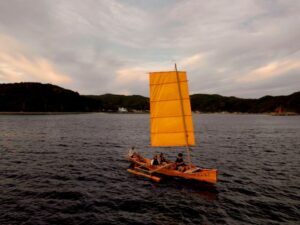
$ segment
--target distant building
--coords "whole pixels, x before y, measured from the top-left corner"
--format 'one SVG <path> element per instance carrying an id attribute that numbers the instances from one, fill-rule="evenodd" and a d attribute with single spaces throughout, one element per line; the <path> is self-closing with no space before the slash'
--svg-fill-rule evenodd
<path id="1" fill-rule="evenodd" d="M 118 112 L 123 113 L 125 113 L 129 111 L 127 109 L 123 107 L 119 107 L 118 110 Z"/>

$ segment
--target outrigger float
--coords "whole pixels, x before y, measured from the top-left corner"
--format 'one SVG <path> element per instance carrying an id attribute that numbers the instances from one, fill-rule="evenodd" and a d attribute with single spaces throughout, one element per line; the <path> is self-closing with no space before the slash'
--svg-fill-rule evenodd
<path id="1" fill-rule="evenodd" d="M 194 131 L 192 117 L 186 72 L 177 70 L 176 63 L 175 66 L 175 71 L 161 72 L 152 72 L 149 74 L 150 84 L 150 105 L 151 127 L 151 147 L 185 147 L 188 162 L 183 171 L 177 171 L 176 162 L 169 162 L 155 166 L 151 165 L 151 159 L 142 157 L 142 156 L 132 151 L 128 156 L 129 161 L 131 161 L 131 166 L 127 171 L 137 175 L 146 177 L 158 182 L 161 180 L 160 174 L 161 175 L 176 177 L 214 184 L 217 182 L 217 169 L 206 169 L 195 166 L 191 160 L 190 147 L 195 145 Z"/>

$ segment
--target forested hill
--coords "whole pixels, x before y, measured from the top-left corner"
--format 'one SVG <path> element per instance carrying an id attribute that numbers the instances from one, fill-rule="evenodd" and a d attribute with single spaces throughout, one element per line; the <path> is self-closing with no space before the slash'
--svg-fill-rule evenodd
<path id="1" fill-rule="evenodd" d="M 117 111 L 119 107 L 123 107 L 131 111 L 145 111 L 149 110 L 149 98 L 138 95 L 127 96 L 110 94 L 100 95 L 80 95 L 79 93 L 50 84 L 32 83 L 16 83 L 12 84 L 0 84 L 0 111 L 5 112 L 87 112 L 108 111 L 112 112 Z M 244 99 L 233 97 L 226 97 L 219 95 L 197 94 L 191 95 L 191 103 L 193 111 L 208 112 L 232 112 L 255 113 L 262 113 L 273 112 L 278 106 L 282 106 L 287 111 L 300 113 L 300 91 L 287 96 L 267 96 L 257 99 Z"/>
<path id="2" fill-rule="evenodd" d="M 233 97 L 226 97 L 218 95 L 196 94 L 190 96 L 191 100 L 192 110 L 194 111 L 209 112 L 231 112 L 254 113 L 263 113 L 274 112 L 277 107 L 282 106 L 285 111 L 292 112 L 300 113 L 300 92 L 296 92 L 292 94 L 287 96 L 265 96 L 261 98 L 257 99 L 245 99 Z"/>
<path id="3" fill-rule="evenodd" d="M 79 93 L 69 90 L 67 90 L 57 86 L 49 84 L 33 83 L 16 83 L 12 84 L 0 84 L 0 111 L 13 112 L 78 112 L 93 111 L 98 109 L 97 103 L 92 99 L 79 95 Z"/>

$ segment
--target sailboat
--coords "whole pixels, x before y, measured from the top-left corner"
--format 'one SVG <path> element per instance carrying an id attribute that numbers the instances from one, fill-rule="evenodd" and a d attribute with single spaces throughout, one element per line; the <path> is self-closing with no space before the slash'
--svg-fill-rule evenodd
<path id="1" fill-rule="evenodd" d="M 151 147 L 185 147 L 187 163 L 179 170 L 176 162 L 172 162 L 168 161 L 158 165 L 151 165 L 151 159 L 142 157 L 141 155 L 131 150 L 128 159 L 132 162 L 128 172 L 149 178 L 155 181 L 161 181 L 161 175 L 172 177 L 179 177 L 181 178 L 214 184 L 217 182 L 217 169 L 207 169 L 201 168 L 193 164 L 191 158 L 191 146 L 195 146 L 195 139 L 190 101 L 188 87 L 188 83 L 187 76 L 185 71 L 177 71 L 177 67 L 175 63 L 175 71 L 157 72 L 149 72 L 150 100 L 150 107 L 151 127 L 150 131 L 151 137 Z"/>

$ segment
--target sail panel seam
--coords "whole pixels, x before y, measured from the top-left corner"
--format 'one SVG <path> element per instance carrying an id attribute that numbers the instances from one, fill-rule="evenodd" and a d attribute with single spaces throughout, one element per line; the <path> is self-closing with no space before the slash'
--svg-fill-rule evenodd
<path id="1" fill-rule="evenodd" d="M 164 116 L 150 117 L 151 119 L 162 118 L 168 118 L 173 117 L 171 118 L 177 117 L 181 118 L 182 116 L 185 117 L 191 117 L 192 115 L 193 114 L 189 115 L 182 115 L 168 116 Z"/>
<path id="2" fill-rule="evenodd" d="M 188 80 L 182 80 L 184 81 L 180 81 L 176 82 L 178 81 L 174 82 L 169 82 L 161 83 L 157 83 L 151 84 L 150 82 L 150 86 L 162 85 L 169 84 L 177 84 L 179 83 L 177 82 L 182 83 L 186 82 L 187 84 Z"/>
<path id="3" fill-rule="evenodd" d="M 153 100 L 149 102 L 151 103 L 160 102 L 173 101 L 179 101 L 182 99 L 169 99 L 171 100 L 165 99 L 167 100 L 155 100 L 157 101 Z M 189 100 L 189 98 L 184 98 L 181 100 Z"/>
<path id="4" fill-rule="evenodd" d="M 164 134 L 177 133 L 184 133 L 185 134 L 185 131 L 176 131 L 178 132 L 174 131 L 172 132 L 151 132 L 151 134 Z M 193 133 L 193 131 L 187 130 L 186 132 L 189 133 Z"/>

